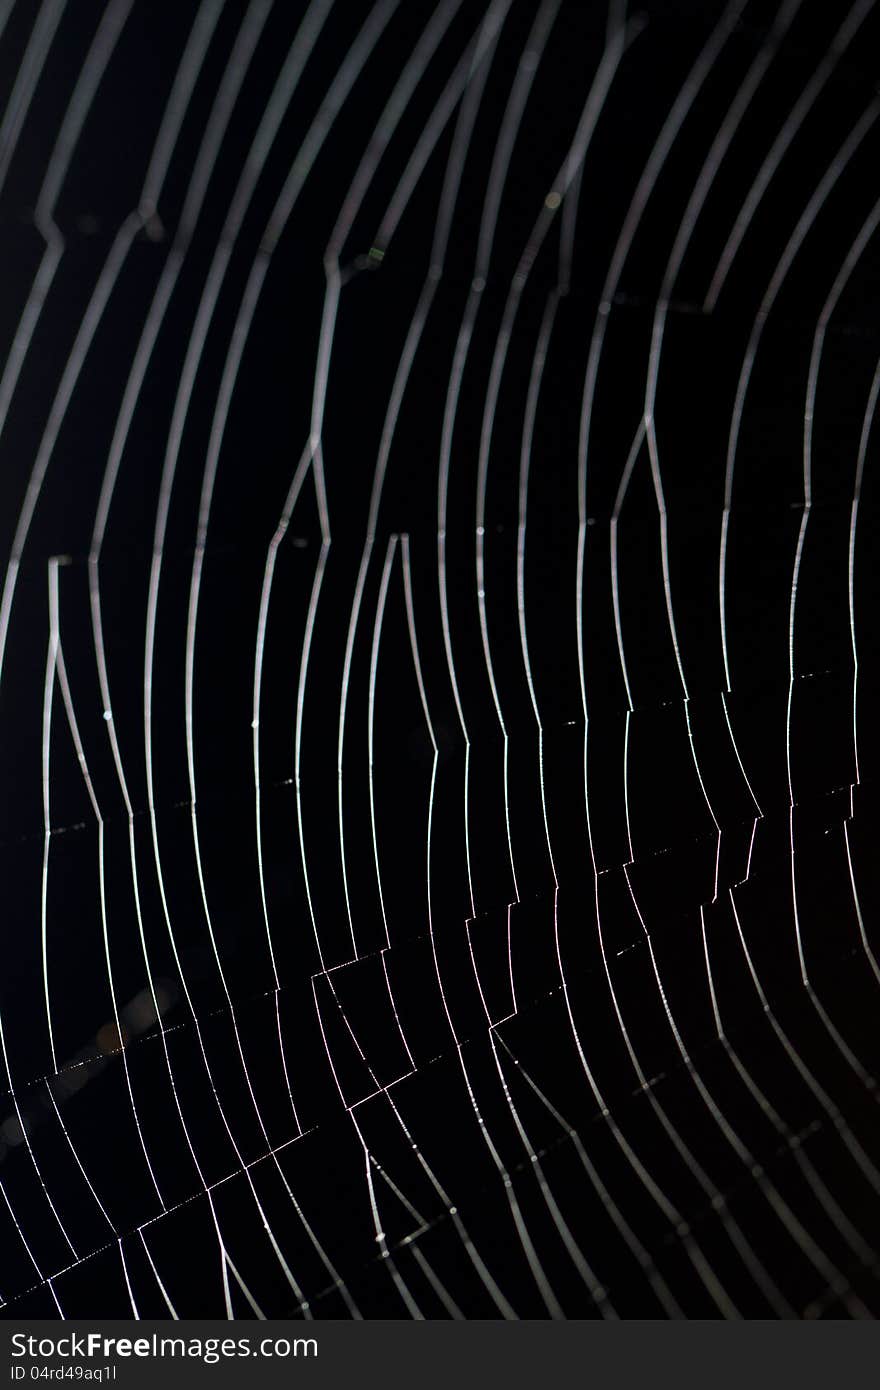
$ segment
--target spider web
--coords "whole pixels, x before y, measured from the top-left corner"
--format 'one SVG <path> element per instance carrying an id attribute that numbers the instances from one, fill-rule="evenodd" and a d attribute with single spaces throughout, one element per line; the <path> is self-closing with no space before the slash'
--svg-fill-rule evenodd
<path id="1" fill-rule="evenodd" d="M 880 361 L 877 331 L 878 8 L 869 0 L 836 14 L 812 0 L 694 5 L 441 0 L 433 6 L 212 0 L 174 10 L 115 0 L 89 14 L 63 0 L 0 9 L 0 204 L 7 290 L 2 308 L 0 695 L 4 909 L 0 990 L 2 1305 L 12 1316 L 398 1317 L 876 1316 L 880 1163 L 877 1142 L 875 779 L 872 525 Z"/>

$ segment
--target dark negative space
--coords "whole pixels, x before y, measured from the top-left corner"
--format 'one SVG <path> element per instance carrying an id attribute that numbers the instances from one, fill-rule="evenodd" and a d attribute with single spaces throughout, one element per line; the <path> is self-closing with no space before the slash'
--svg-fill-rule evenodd
<path id="1" fill-rule="evenodd" d="M 0 8 L 0 234 L 3 244 L 0 513 L 0 855 L 2 859 L 0 1290 L 4 1315 L 24 1317 L 873 1317 L 878 1310 L 877 933 L 877 475 L 880 8 L 803 0 L 628 4 L 211 0 L 176 6 L 9 2 Z"/>

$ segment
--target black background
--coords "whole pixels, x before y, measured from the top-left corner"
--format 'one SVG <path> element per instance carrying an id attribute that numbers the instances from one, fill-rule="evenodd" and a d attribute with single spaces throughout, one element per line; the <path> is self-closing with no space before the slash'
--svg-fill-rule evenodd
<path id="1" fill-rule="evenodd" d="M 821 308 L 875 199 L 880 123 L 870 127 L 812 221 L 763 329 L 739 433 L 727 555 L 728 733 L 717 580 L 726 455 L 740 368 L 762 299 L 796 223 L 844 141 L 875 98 L 880 11 L 869 11 L 794 132 L 711 312 L 704 300 L 722 249 L 777 133 L 792 120 L 845 15 L 806 0 L 783 35 L 772 3 L 746 3 L 677 128 L 652 191 L 642 175 L 724 11 L 718 5 L 643 3 L 635 16 L 564 1 L 543 45 L 514 143 L 486 268 L 476 265 L 490 172 L 537 7 L 508 5 L 470 136 L 456 145 L 456 106 L 387 245 L 376 234 L 437 100 L 488 11 L 463 0 L 382 156 L 345 238 L 320 437 L 328 528 L 310 467 L 277 554 L 265 640 L 260 727 L 260 809 L 266 897 L 279 989 L 267 945 L 257 860 L 252 726 L 255 648 L 267 553 L 310 436 L 331 234 L 385 104 L 436 10 L 426 3 L 398 5 L 336 114 L 278 239 L 265 234 L 281 188 L 372 7 L 335 1 L 290 101 L 230 253 L 184 419 L 162 552 L 151 695 L 153 805 L 170 934 L 154 855 L 144 742 L 144 658 L 156 515 L 176 396 L 228 208 L 305 6 L 268 4 L 192 230 L 181 221 L 211 112 L 260 9 L 226 0 L 196 76 L 155 213 L 140 206 L 144 176 L 197 6 L 133 4 L 73 150 L 50 225 L 35 209 L 64 117 L 106 5 L 65 5 L 0 191 L 4 271 L 0 338 L 11 361 L 49 246 L 62 249 L 2 425 L 0 547 L 12 556 L 26 491 L 83 318 L 125 218 L 140 212 L 132 240 L 65 409 L 21 556 L 0 683 L 1 1010 L 8 1071 L 32 1144 L 23 1144 L 10 1091 L 0 1160 L 3 1300 L 15 1316 L 129 1315 L 167 1312 L 139 1231 L 181 1316 L 223 1313 L 222 1244 L 262 1312 L 280 1317 L 304 1311 L 262 1227 L 261 1208 L 313 1316 L 410 1316 L 395 1270 L 423 1314 L 473 1316 L 499 1313 L 412 1141 L 436 1175 L 516 1316 L 607 1313 L 567 1249 L 555 1211 L 620 1316 L 664 1315 L 655 1270 L 685 1316 L 872 1315 L 877 1307 L 876 987 L 869 950 L 876 921 L 876 428 L 869 437 L 859 506 L 854 591 L 859 664 L 856 768 L 847 568 L 860 433 L 878 357 L 876 239 L 869 241 L 826 328 L 812 415 L 812 500 L 798 575 L 793 679 L 788 665 L 792 576 L 804 512 L 804 426 L 811 355 Z M 484 515 L 486 629 L 507 737 L 507 758 L 483 652 L 475 561 L 481 426 L 511 278 L 574 135 L 607 39 L 624 22 L 632 27 L 579 178 L 570 275 L 562 285 L 564 201 L 523 289 L 493 418 Z M 711 184 L 670 295 L 654 413 L 668 527 L 670 583 L 688 707 L 667 622 L 658 507 L 646 446 L 639 450 L 617 528 L 620 615 L 632 701 L 630 716 L 614 626 L 609 522 L 642 412 L 656 306 L 673 243 L 705 158 L 757 54 L 775 52 Z M 101 820 L 108 946 L 119 1005 L 146 998 L 144 947 L 165 1001 L 164 1040 L 148 1008 L 119 1053 L 103 938 L 97 825 L 57 686 L 52 703 L 47 951 L 58 1077 L 53 1078 L 42 978 L 43 741 L 51 556 L 57 568 L 62 655 Z M 445 178 L 454 190 L 448 246 L 396 422 L 352 655 L 343 751 L 345 863 L 358 958 L 353 953 L 339 840 L 337 742 L 345 649 L 382 433 L 405 339 L 426 289 Z M 164 266 L 182 257 L 126 438 L 98 570 L 113 721 L 132 804 L 131 837 L 98 680 L 88 565 L 98 499 L 126 382 Z M 255 265 L 266 267 L 225 426 L 207 532 L 194 656 L 193 751 L 207 922 L 194 852 L 185 716 L 187 617 L 209 436 L 241 299 Z M 609 306 L 588 442 L 582 590 L 586 725 L 578 665 L 578 479 L 585 375 L 609 265 L 638 190 L 649 191 Z M 375 686 L 373 786 L 387 941 L 374 861 L 367 734 L 373 628 L 389 538 L 408 536 L 418 649 L 437 750 L 427 899 L 426 848 L 434 753 L 411 657 L 399 539 L 394 545 Z M 543 741 L 528 691 L 517 608 L 520 465 L 528 385 L 547 303 L 557 304 L 534 426 L 526 519 L 525 622 Z M 449 629 L 469 752 L 466 847 L 464 738 L 444 647 L 437 541 L 444 416 L 462 322 L 474 315 L 451 437 L 446 535 Z M 43 8 L 16 3 L 0 40 L 0 93 L 11 94 Z M 615 1136 L 621 1135 L 698 1243 L 653 1198 Z M 543 1298 L 511 1209 L 510 1192 L 556 1303 Z M 706 969 L 701 914 L 727 1039 L 719 1043 Z M 747 967 L 731 900 L 773 1015 L 768 1018 Z M 376 1244 L 367 1163 L 391 1259 Z M 643 1268 L 611 1212 L 621 1215 L 649 1262 Z M 253 1311 L 231 1275 L 235 1315 Z M 144 1160 L 129 1085 L 160 1192 Z M 868 944 L 860 937 L 847 844 Z M 650 1085 L 640 1086 L 621 1023 Z M 802 983 L 796 924 L 814 993 Z M 622 756 L 627 729 L 629 846 Z"/>

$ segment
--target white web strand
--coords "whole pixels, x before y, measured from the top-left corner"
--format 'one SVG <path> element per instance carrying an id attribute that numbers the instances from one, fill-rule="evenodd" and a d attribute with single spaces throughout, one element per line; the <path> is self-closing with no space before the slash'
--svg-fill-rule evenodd
<path id="1" fill-rule="evenodd" d="M 42 819 L 22 829 L 41 867 L 28 875 L 43 1076 L 18 1076 L 11 1000 L 0 1018 L 9 1115 L 2 1129 L 0 1195 L 22 1270 L 2 1291 L 4 1307 L 37 1292 L 57 1310 L 89 1260 L 134 1319 L 190 1314 L 189 1270 L 225 1318 L 314 1317 L 342 1303 L 348 1316 L 624 1316 L 639 1297 L 666 1315 L 873 1315 L 878 1243 L 847 1182 L 880 1199 L 880 1170 L 869 1142 L 877 1063 L 861 1054 L 806 941 L 800 829 L 797 643 L 810 620 L 800 578 L 816 555 L 813 422 L 833 403 L 831 333 L 875 252 L 880 205 L 858 210 L 810 335 L 803 413 L 801 523 L 787 587 L 786 800 L 776 809 L 730 702 L 750 676 L 736 645 L 729 542 L 767 326 L 814 244 L 812 233 L 875 137 L 880 104 L 851 63 L 875 5 L 856 0 L 817 62 L 797 46 L 808 0 L 782 0 L 758 26 L 747 0 L 734 0 L 685 25 L 694 51 L 680 68 L 661 62 L 643 141 L 620 139 L 620 186 L 599 171 L 637 74 L 671 42 L 666 19 L 613 0 L 595 23 L 565 0 L 440 2 L 414 18 L 399 0 L 377 0 L 354 18 L 332 0 L 314 0 L 292 19 L 275 0 L 202 0 L 187 21 L 140 154 L 144 176 L 133 206 L 119 211 L 58 362 L 12 514 L 0 613 L 0 690 L 12 690 L 31 565 L 49 618 L 41 690 L 33 692 Z M 720 637 L 724 688 L 704 690 L 691 656 L 674 457 L 677 297 L 709 242 L 704 310 L 716 326 L 747 271 L 743 247 L 846 65 L 858 104 L 822 169 L 808 159 L 770 263 L 756 253 L 725 417 L 717 590 L 703 606 Z M 631 737 L 658 698 L 640 685 L 625 533 L 644 472 L 651 479 L 674 703 L 684 709 L 676 774 L 690 786 L 706 831 L 695 843 L 712 883 L 682 883 L 682 904 L 643 892 L 638 790 L 656 752 Z M 138 0 L 111 0 L 96 20 L 45 165 L 32 219 L 43 243 L 8 340 L 0 383 L 0 443 L 14 454 L 14 421 L 37 353 L 75 270 L 57 210 L 95 136 L 89 118 Z M 879 364 L 865 378 L 849 508 L 847 595 L 852 763 L 839 866 L 857 966 L 880 985 L 858 811 L 869 802 L 870 667 L 861 640 L 865 489 L 880 390 Z M 88 557 L 40 549 L 68 435 L 141 248 L 149 278 L 118 395 L 105 391 L 109 441 L 88 526 Z M 280 464 L 247 481 L 254 536 L 228 560 L 224 484 L 250 467 L 236 452 L 273 290 L 288 275 L 322 300 L 274 330 L 309 398 L 280 428 Z M 111 1046 L 64 1060 L 70 1003 L 81 1001 L 54 934 L 66 830 L 95 899 L 88 940 L 109 1007 Z M 151 460 L 144 595 L 121 619 L 142 653 L 134 721 L 145 773 L 128 750 L 127 674 L 107 590 L 138 451 Z M 0 190 L 6 197 L 71 17 L 66 0 L 36 7 L 0 115 Z M 541 490 L 556 466 L 577 512 L 554 518 L 565 571 L 560 629 L 579 748 L 570 771 L 549 689 L 537 564 L 546 541 Z M 114 1099 L 139 1193 L 124 1218 L 70 1099 L 95 1066 L 118 1069 Z M 240 862 L 213 858 L 206 700 L 218 700 L 230 747 L 246 753 Z M 788 815 L 790 917 L 772 921 L 774 949 L 796 955 L 816 1042 L 763 958 L 772 910 L 754 873 L 777 813 Z M 214 566 L 248 565 L 255 608 L 222 661 L 247 663 L 247 705 L 236 713 L 215 652 L 209 665 Z M 376 427 L 339 458 L 338 416 L 349 409 L 352 346 L 378 359 Z M 165 773 L 164 720 L 180 723 L 186 759 L 183 854 L 198 910 L 186 923 Z M 315 514 L 321 537 L 292 622 L 282 564 L 298 519 Z M 730 883 L 722 855 L 739 802 L 716 781 L 715 757 L 729 763 L 752 830 L 743 880 Z M 623 373 L 609 323 L 627 298 L 649 309 L 650 336 Z M 554 457 L 559 356 L 580 375 L 576 438 Z M 800 67 L 799 86 L 758 137 L 747 133 L 785 54 Z M 230 944 L 223 898 L 252 851 L 254 912 Z M 577 92 L 545 107 L 572 32 L 580 45 Z M 298 885 L 294 909 L 274 887 L 277 814 Z M 635 255 L 653 217 L 663 221 L 649 290 L 640 290 Z M 358 1213 L 336 1216 L 319 1176 L 323 1148 Z M 183 683 L 173 711 L 163 696 L 178 600 Z M 604 752 L 600 710 L 622 684 L 622 740 Z M 122 989 L 135 965 L 153 1021 L 138 1033 Z M 436 513 L 409 523 L 397 492 L 409 472 Z M 183 1233 L 187 1210 L 202 1223 L 181 1274 L 163 1242 Z M 658 1019 L 660 1063 L 643 1028 L 632 960 Z M 87 578 L 91 649 L 83 659 L 75 611 L 78 576 Z M 610 484 L 608 537 L 596 546 L 588 504 Z M 548 979 L 531 979 L 519 931 L 546 948 Z M 502 490 L 515 506 L 515 550 L 494 525 Z M 608 622 L 609 670 L 588 658 L 593 627 Z M 62 822 L 72 764 L 86 825 Z M 594 549 L 610 585 L 607 615 L 587 576 Z M 423 951 L 430 1002 L 407 975 L 408 950 Z M 596 769 L 608 758 L 621 804 L 605 806 Z M 619 859 L 605 864 L 605 821 L 621 816 Z M 411 824 L 418 853 L 403 865 L 394 816 Z M 191 935 L 204 942 L 210 987 L 183 947 Z M 288 656 L 289 690 L 269 690 L 276 651 Z M 699 700 L 722 703 L 718 730 L 696 723 Z M 170 407 L 153 408 L 152 377 L 170 372 Z M 382 296 L 408 295 L 403 321 L 382 315 Z M 424 412 L 433 432 L 413 449 L 409 416 Z M 491 887 L 481 877 L 483 838 L 499 856 Z M 250 1031 L 250 1006 L 270 1010 L 267 1040 Z M 407 771 L 405 739 L 420 738 L 425 767 Z M 836 1168 L 809 1145 L 815 1130 L 830 1137 Z M 266 792 L 291 785 L 287 824 Z M 397 1062 L 383 1061 L 378 1030 L 384 1019 Z M 705 1033 L 691 1022 L 695 971 Z M 239 984 L 239 948 L 260 983 Z M 623 904 L 616 917 L 605 874 L 615 874 Z M 179 582 L 180 519 L 191 539 Z M 766 1033 L 766 1073 L 749 1041 Z M 750 137 L 752 168 L 734 167 Z"/>

